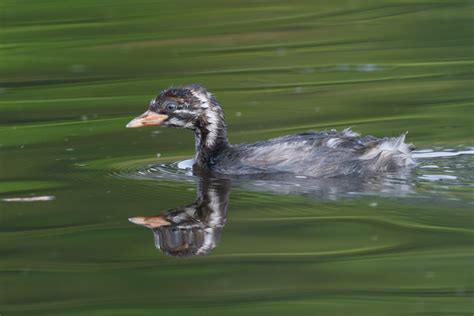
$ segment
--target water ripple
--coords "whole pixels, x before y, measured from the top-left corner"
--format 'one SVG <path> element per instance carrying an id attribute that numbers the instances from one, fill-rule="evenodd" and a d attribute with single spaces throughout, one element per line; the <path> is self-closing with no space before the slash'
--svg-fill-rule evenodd
<path id="1" fill-rule="evenodd" d="M 365 196 L 405 197 L 430 198 L 434 197 L 453 201 L 457 200 L 462 201 L 472 200 L 471 191 L 474 181 L 473 157 L 474 151 L 472 147 L 458 149 L 447 149 L 441 148 L 416 150 L 413 155 L 417 162 L 417 166 L 410 172 L 388 174 L 374 179 L 342 178 L 316 179 L 298 175 L 279 174 L 263 175 L 248 177 L 229 177 L 235 187 L 251 191 L 260 191 L 281 194 L 292 194 L 334 200 L 341 198 L 351 198 Z M 137 168 L 116 170 L 112 175 L 116 177 L 140 180 L 169 180 L 196 183 L 198 178 L 192 174 L 192 159 L 169 163 L 153 164 Z"/>

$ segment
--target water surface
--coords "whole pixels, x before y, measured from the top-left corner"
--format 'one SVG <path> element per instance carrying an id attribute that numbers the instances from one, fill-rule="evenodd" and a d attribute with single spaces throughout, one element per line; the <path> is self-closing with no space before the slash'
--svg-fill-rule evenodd
<path id="1" fill-rule="evenodd" d="M 472 4 L 467 1 L 355 1 L 231 2 L 95 1 L 4 1 L 1 9 L 0 48 L 0 307 L 0 315 L 289 315 L 472 315 L 473 273 L 473 173 Z M 203 180 L 188 174 L 185 161 L 193 156 L 193 138 L 188 131 L 155 128 L 127 131 L 124 124 L 144 110 L 149 100 L 164 87 L 197 82 L 211 89 L 224 107 L 232 143 L 249 142 L 307 130 L 351 127 L 355 131 L 376 136 L 396 136 L 408 131 L 407 140 L 417 145 L 417 166 L 413 171 L 372 181 L 295 178 L 232 179 L 227 183 L 211 180 L 207 187 L 220 202 L 221 222 L 211 227 L 205 217 L 190 218 L 197 241 L 210 228 L 211 244 L 197 256 L 169 256 L 155 248 L 155 234 L 128 221 L 128 217 L 157 215 L 165 211 L 191 205 L 202 210 Z M 172 245 L 182 245 L 182 235 L 170 233 Z"/>

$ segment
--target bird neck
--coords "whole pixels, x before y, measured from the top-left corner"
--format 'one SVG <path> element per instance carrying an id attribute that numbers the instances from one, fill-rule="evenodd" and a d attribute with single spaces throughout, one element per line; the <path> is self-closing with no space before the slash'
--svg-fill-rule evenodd
<path id="1" fill-rule="evenodd" d="M 199 121 L 197 127 L 194 131 L 195 135 L 195 145 L 196 149 L 195 164 L 201 168 L 209 168 L 213 163 L 213 158 L 230 145 L 229 144 L 227 136 L 227 130 L 222 110 L 219 105 L 207 110 Z"/>

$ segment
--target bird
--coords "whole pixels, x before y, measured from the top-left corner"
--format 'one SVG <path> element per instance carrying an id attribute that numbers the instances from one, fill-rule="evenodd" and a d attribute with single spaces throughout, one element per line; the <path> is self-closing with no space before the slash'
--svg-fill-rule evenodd
<path id="1" fill-rule="evenodd" d="M 193 173 L 220 176 L 243 176 L 267 174 L 289 174 L 320 178 L 353 176 L 364 177 L 373 177 L 406 169 L 415 164 L 411 152 L 414 148 L 412 144 L 405 144 L 406 132 L 398 137 L 379 138 L 372 136 L 362 136 L 348 128 L 341 131 L 332 130 L 311 131 L 264 140 L 249 144 L 230 144 L 223 109 L 214 95 L 201 85 L 192 84 L 165 89 L 150 101 L 148 108 L 143 114 L 131 120 L 125 127 L 136 128 L 147 126 L 160 126 L 193 130 L 195 141 L 195 154 L 193 166 Z"/>

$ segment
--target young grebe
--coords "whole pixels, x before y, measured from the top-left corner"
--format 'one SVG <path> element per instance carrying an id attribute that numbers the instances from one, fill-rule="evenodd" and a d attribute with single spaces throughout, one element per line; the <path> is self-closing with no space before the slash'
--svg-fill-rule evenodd
<path id="1" fill-rule="evenodd" d="M 319 177 L 330 177 L 354 175 L 361 176 L 374 176 L 381 173 L 398 171 L 413 164 L 410 152 L 412 147 L 404 143 L 405 133 L 399 137 L 378 139 L 372 136 L 362 136 L 348 129 L 338 132 L 334 130 L 316 132 L 312 131 L 258 142 L 253 144 L 229 145 L 223 110 L 213 95 L 200 85 L 190 85 L 177 88 L 168 88 L 151 101 L 148 110 L 128 123 L 126 127 L 131 128 L 155 125 L 190 129 L 194 131 L 196 152 L 193 169 L 198 173 L 207 172 L 226 175 L 243 175 L 267 173 L 291 173 L 304 176 Z"/>

